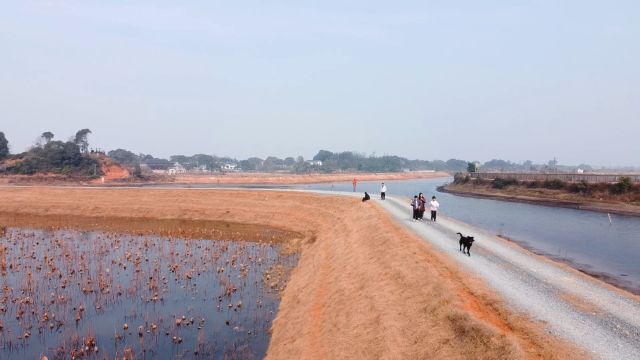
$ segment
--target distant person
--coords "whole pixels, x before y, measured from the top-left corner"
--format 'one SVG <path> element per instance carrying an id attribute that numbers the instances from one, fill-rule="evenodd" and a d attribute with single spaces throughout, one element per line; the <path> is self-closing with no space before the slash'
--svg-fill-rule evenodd
<path id="1" fill-rule="evenodd" d="M 385 200 L 387 189 L 387 188 L 383 181 L 381 185 L 381 200 Z"/>
<path id="2" fill-rule="evenodd" d="M 435 222 L 436 221 L 436 217 L 439 206 L 440 206 L 435 196 L 433 196 L 431 201 L 430 202 L 431 220 Z"/>
<path id="3" fill-rule="evenodd" d="M 364 192 L 364 197 L 362 198 L 362 202 L 364 202 L 370 200 L 370 195 L 366 192 Z"/>
<path id="4" fill-rule="evenodd" d="M 414 197 L 410 205 L 411 205 L 413 211 L 412 220 L 412 221 L 416 221 L 418 220 L 419 212 L 419 200 L 417 195 L 414 195 Z"/>
<path id="5" fill-rule="evenodd" d="M 419 214 L 418 218 L 419 220 L 423 220 L 424 212 L 425 212 L 426 200 L 425 195 L 424 197 L 423 193 L 419 193 L 418 197 L 419 203 Z"/>
<path id="6" fill-rule="evenodd" d="M 355 177 L 352 181 L 353 188 L 353 192 L 356 192 L 356 189 L 357 181 Z"/>

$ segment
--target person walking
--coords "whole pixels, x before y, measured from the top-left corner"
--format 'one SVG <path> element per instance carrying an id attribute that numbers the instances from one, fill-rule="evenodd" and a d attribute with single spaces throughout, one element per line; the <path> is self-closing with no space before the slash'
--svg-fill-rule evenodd
<path id="1" fill-rule="evenodd" d="M 419 220 L 423 220 L 423 218 L 425 210 L 426 203 L 426 199 L 423 194 L 424 193 L 420 193 L 418 196 L 419 204 L 419 214 L 418 218 Z"/>
<path id="2" fill-rule="evenodd" d="M 412 221 L 416 222 L 414 221 L 418 220 L 419 212 L 419 199 L 417 195 L 414 195 L 414 197 L 410 205 L 411 205 L 413 211 L 412 220 Z"/>
<path id="3" fill-rule="evenodd" d="M 431 220 L 435 222 L 438 209 L 440 205 L 436 199 L 436 198 L 437 197 L 433 196 L 431 201 L 430 202 Z"/>
<path id="4" fill-rule="evenodd" d="M 356 188 L 357 182 L 356 178 L 353 178 L 352 182 L 353 188 L 353 192 L 356 192 Z"/>
<path id="5" fill-rule="evenodd" d="M 387 189 L 387 188 L 383 181 L 381 185 L 381 200 L 385 200 Z"/>

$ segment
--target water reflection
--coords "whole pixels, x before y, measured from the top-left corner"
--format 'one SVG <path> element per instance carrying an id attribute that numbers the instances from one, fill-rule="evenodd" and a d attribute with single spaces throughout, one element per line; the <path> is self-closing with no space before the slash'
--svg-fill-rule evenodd
<path id="1" fill-rule="evenodd" d="M 45 355 L 50 358 L 134 358 L 263 358 L 269 342 L 269 329 L 279 304 L 278 294 L 284 286 L 288 269 L 295 265 L 296 256 L 281 253 L 279 245 L 260 243 L 178 239 L 153 236 L 135 236 L 97 232 L 59 231 L 51 232 L 25 229 L 9 228 L 0 238 L 0 266 L 2 286 L 0 297 L 0 358 L 16 358 L 35 359 Z"/>

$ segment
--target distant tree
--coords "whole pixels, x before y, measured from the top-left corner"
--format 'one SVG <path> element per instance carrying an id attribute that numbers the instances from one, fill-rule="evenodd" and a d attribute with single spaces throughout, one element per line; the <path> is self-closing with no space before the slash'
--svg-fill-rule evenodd
<path id="1" fill-rule="evenodd" d="M 446 161 L 446 165 L 448 170 L 457 171 L 465 171 L 467 168 L 467 162 L 463 160 L 454 159 L 450 159 Z"/>
<path id="2" fill-rule="evenodd" d="M 0 131 L 0 160 L 5 158 L 9 155 L 9 151 L 8 142 L 3 132 Z"/>
<path id="3" fill-rule="evenodd" d="M 123 165 L 132 165 L 139 164 L 140 160 L 139 156 L 132 152 L 124 149 L 117 149 L 108 152 L 108 156 L 117 162 Z"/>
<path id="4" fill-rule="evenodd" d="M 147 165 L 150 169 L 155 170 L 166 170 L 170 168 L 173 164 L 172 162 L 166 159 L 159 158 L 155 158 L 151 155 L 139 154 L 138 157 L 143 164 Z"/>
<path id="5" fill-rule="evenodd" d="M 87 129 L 80 129 L 76 134 L 74 139 L 74 143 L 79 147 L 81 152 L 86 153 L 88 152 L 89 146 L 88 139 L 88 135 L 92 133 L 91 130 Z"/>
<path id="6" fill-rule="evenodd" d="M 192 163 L 194 160 L 197 167 L 201 167 L 203 166 L 207 169 L 213 169 L 215 166 L 215 160 L 213 156 L 204 154 L 196 154 L 191 157 L 192 159 Z"/>
<path id="7" fill-rule="evenodd" d="M 238 165 L 239 165 L 240 169 L 244 171 L 254 171 L 256 170 L 254 165 L 250 162 L 247 160 L 241 160 Z"/>
<path id="8" fill-rule="evenodd" d="M 294 165 L 296 161 L 295 160 L 293 157 L 286 157 L 284 160 L 284 165 L 290 167 Z"/>
<path id="9" fill-rule="evenodd" d="M 262 166 L 263 170 L 268 171 L 272 171 L 283 166 L 284 164 L 284 160 L 278 158 L 273 156 L 268 156 L 263 162 Z"/>
<path id="10" fill-rule="evenodd" d="M 251 164 L 251 168 L 254 170 L 259 170 L 261 169 L 263 165 L 263 161 L 261 158 L 255 157 L 251 157 L 246 160 Z"/>
<path id="11" fill-rule="evenodd" d="M 44 142 L 44 144 L 48 143 L 54 138 L 54 134 L 52 132 L 46 131 L 48 132 L 44 132 L 41 134 L 41 138 Z"/>
<path id="12" fill-rule="evenodd" d="M 261 159 L 256 157 L 252 157 L 245 160 L 240 161 L 238 164 L 241 169 L 245 171 L 255 171 L 260 170 L 261 166 L 262 168 L 263 160 Z"/>
<path id="13" fill-rule="evenodd" d="M 186 167 L 189 165 L 190 165 L 191 159 L 188 157 L 184 155 L 171 155 L 169 160 L 172 162 L 181 164 L 182 165 Z"/>
<path id="14" fill-rule="evenodd" d="M 300 156 L 299 155 L 296 159 L 296 161 L 293 167 L 293 171 L 296 173 L 304 173 L 308 171 L 308 167 L 307 163 L 305 163 L 304 157 Z"/>
<path id="15" fill-rule="evenodd" d="M 333 157 L 334 153 L 331 152 L 326 150 L 320 150 L 313 158 L 313 160 L 320 161 L 324 162 L 330 158 Z"/>
<path id="16" fill-rule="evenodd" d="M 343 170 L 352 169 L 358 169 L 359 156 L 353 152 L 349 151 L 345 151 L 334 155 L 336 159 L 338 168 Z"/>
<path id="17" fill-rule="evenodd" d="M 470 173 L 475 173 L 477 170 L 477 164 L 474 162 L 468 162 L 467 167 L 467 172 Z"/>
<path id="18" fill-rule="evenodd" d="M 502 171 L 515 170 L 515 168 L 514 168 L 516 164 L 511 163 L 511 162 L 499 159 L 492 159 L 492 160 L 485 162 L 482 167 L 486 170 L 495 170 Z"/>

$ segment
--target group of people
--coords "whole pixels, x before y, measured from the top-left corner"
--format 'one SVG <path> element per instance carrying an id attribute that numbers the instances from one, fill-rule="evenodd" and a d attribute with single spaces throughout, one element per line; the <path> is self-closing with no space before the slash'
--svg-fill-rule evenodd
<path id="1" fill-rule="evenodd" d="M 437 200 L 435 196 L 432 196 L 431 201 L 427 203 L 427 201 L 422 191 L 419 195 L 415 195 L 410 204 L 413 210 L 413 217 L 412 221 L 422 220 L 427 207 L 428 205 L 431 215 L 430 220 L 436 222 L 437 212 L 440 205 Z M 384 201 L 386 197 L 387 187 L 383 182 L 380 189 L 380 199 Z M 367 201 L 371 199 L 370 195 L 365 191 L 361 202 Z M 356 179 L 353 179 L 353 186 L 355 191 L 357 182 Z"/>
<path id="2" fill-rule="evenodd" d="M 422 220 L 426 210 L 427 202 L 425 197 L 422 192 L 418 195 L 414 195 L 414 197 L 410 204 L 413 210 L 413 217 L 412 221 Z M 428 204 L 430 210 L 431 216 L 430 221 L 436 221 L 437 212 L 440 205 L 439 204 L 434 195 L 431 200 Z"/>

